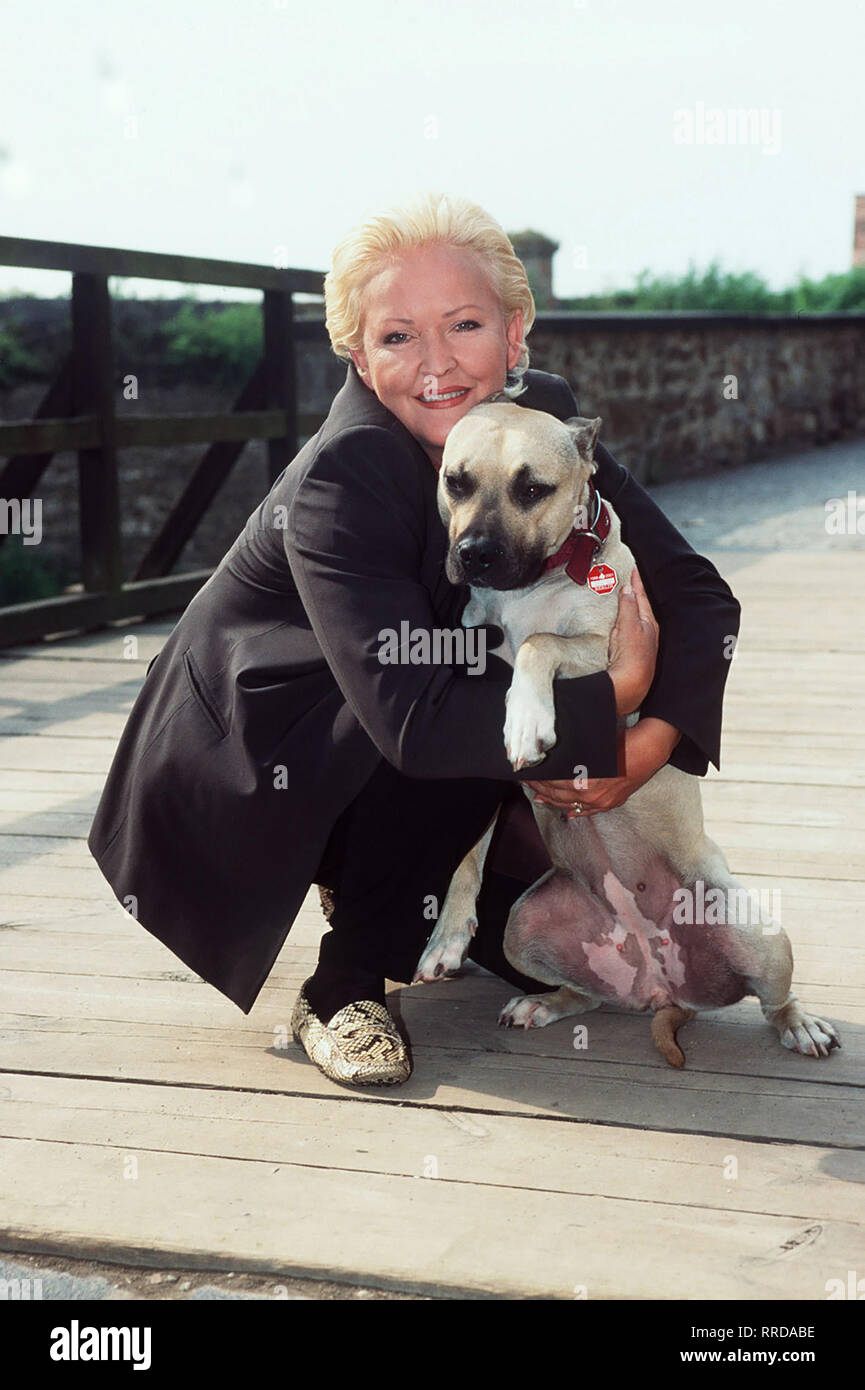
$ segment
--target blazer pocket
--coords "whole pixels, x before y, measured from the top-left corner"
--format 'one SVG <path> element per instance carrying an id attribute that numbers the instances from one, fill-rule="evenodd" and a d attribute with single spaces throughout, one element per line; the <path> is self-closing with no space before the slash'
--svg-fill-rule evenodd
<path id="1" fill-rule="evenodd" d="M 183 653 L 183 663 L 187 679 L 193 696 L 222 739 L 226 737 L 229 731 L 227 723 L 219 710 L 194 658 L 190 646 Z"/>

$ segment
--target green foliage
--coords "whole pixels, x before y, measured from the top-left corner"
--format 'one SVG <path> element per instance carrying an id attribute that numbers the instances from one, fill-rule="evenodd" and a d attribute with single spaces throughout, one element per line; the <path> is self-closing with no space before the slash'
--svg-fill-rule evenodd
<path id="1" fill-rule="evenodd" d="M 679 277 L 653 276 L 649 270 L 640 271 L 633 289 L 613 291 L 560 301 L 561 307 L 575 310 L 648 312 L 686 310 L 707 312 L 716 311 L 751 313 L 842 312 L 865 312 L 865 270 L 859 269 L 828 275 L 818 282 L 802 276 L 792 288 L 774 292 L 755 272 L 723 272 L 718 262 L 714 261 L 700 273 L 692 262 L 686 275 Z"/>
<path id="2" fill-rule="evenodd" d="M 166 364 L 197 375 L 206 372 L 209 378 L 221 384 L 236 384 L 247 379 L 263 352 L 261 308 L 255 303 L 228 304 L 225 308 L 201 310 L 189 299 L 163 328 L 164 348 L 163 360 Z"/>
<path id="3" fill-rule="evenodd" d="M 40 600 L 52 597 L 60 593 L 63 586 L 61 579 L 37 552 L 37 547 L 24 545 L 21 536 L 11 534 L 0 544 L 0 606 Z"/>
<path id="4" fill-rule="evenodd" d="M 793 311 L 825 312 L 865 312 L 865 268 L 858 268 L 845 273 L 828 275 L 820 281 L 812 281 L 802 276 L 792 293 L 791 306 Z"/>
<path id="5" fill-rule="evenodd" d="M 24 343 L 20 326 L 17 320 L 10 319 L 0 327 L 0 389 L 6 389 L 21 381 L 39 377 L 45 367 L 38 355 L 31 351 Z"/>

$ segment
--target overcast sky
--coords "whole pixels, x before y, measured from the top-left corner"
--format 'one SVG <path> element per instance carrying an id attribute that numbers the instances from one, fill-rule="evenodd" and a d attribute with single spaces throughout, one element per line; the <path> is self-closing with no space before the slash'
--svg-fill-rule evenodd
<path id="1" fill-rule="evenodd" d="M 0 234 L 327 269 L 333 246 L 361 217 L 425 187 L 461 193 L 484 205 L 511 232 L 531 226 L 560 241 L 553 289 L 562 296 L 629 284 L 640 269 L 677 274 L 718 257 L 727 269 L 754 269 L 779 288 L 802 272 L 817 277 L 850 265 L 854 195 L 865 192 L 865 4 L 858 0 L 535 0 L 166 0 L 4 0 L 0 60 Z M 15 287 L 48 294 L 67 293 L 69 277 L 0 268 L 0 291 Z M 736 116 L 739 109 L 758 112 L 759 125 L 742 141 Z"/>

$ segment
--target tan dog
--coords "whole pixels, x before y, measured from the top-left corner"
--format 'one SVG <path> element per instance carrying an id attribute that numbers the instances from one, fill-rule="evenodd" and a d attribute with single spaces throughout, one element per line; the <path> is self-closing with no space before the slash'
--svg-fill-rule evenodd
<path id="1" fill-rule="evenodd" d="M 671 1065 L 684 1065 L 674 1030 L 699 1009 L 723 1007 L 753 993 L 786 1048 L 825 1058 L 840 1042 L 833 1024 L 807 1014 L 790 991 L 793 961 L 789 939 L 764 906 L 731 876 L 724 854 L 704 833 L 699 780 L 668 764 L 618 808 L 592 817 L 567 819 L 554 808 L 534 803 L 536 820 L 554 866 L 518 899 L 509 915 L 504 941 L 505 956 L 523 973 L 557 987 L 553 992 L 513 998 L 498 1017 L 501 1024 L 536 1027 L 610 1003 L 654 1014 L 652 1032 L 656 1045 Z M 471 409 L 447 437 L 439 479 L 439 510 L 449 529 L 448 579 L 472 585 L 463 626 L 498 625 L 505 637 L 496 654 L 514 665 L 504 732 L 507 755 L 515 769 L 535 764 L 555 742 L 554 678 L 605 670 L 621 585 L 629 581 L 634 563 L 610 503 L 602 503 L 590 482 L 600 418 L 567 420 L 495 399 Z M 434 982 L 460 967 L 476 927 L 475 904 L 495 820 L 452 879 L 439 920 L 418 965 L 414 981 Z"/>

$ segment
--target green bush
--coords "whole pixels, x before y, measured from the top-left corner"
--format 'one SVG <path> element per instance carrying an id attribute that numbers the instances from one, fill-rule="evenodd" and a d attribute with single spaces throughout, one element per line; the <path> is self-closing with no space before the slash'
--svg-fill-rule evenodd
<path id="1" fill-rule="evenodd" d="M 774 291 L 754 272 L 723 272 L 718 262 L 714 261 L 700 273 L 692 262 L 685 276 L 675 277 L 654 276 L 648 269 L 639 273 L 634 287 L 559 301 L 562 308 L 592 311 L 608 310 L 641 312 L 686 310 L 752 313 L 841 312 L 865 312 L 865 270 L 859 269 L 828 275 L 818 282 L 802 276 L 792 288 Z"/>
<path id="2" fill-rule="evenodd" d="M 164 347 L 163 362 L 191 374 L 207 373 L 209 378 L 225 385 L 247 380 L 263 352 L 261 307 L 254 303 L 227 304 L 225 308 L 201 310 L 196 308 L 194 301 L 189 301 L 163 326 Z"/>
<path id="3" fill-rule="evenodd" d="M 38 356 L 25 346 L 20 325 L 16 320 L 10 319 L 0 327 L 0 389 L 10 388 L 22 381 L 37 378 L 44 372 L 44 365 Z"/>
<path id="4" fill-rule="evenodd" d="M 65 582 L 52 566 L 36 553 L 37 547 L 24 545 L 21 536 L 9 535 L 0 545 L 0 607 L 50 598 L 62 592 Z"/>
<path id="5" fill-rule="evenodd" d="M 858 268 L 842 274 L 830 274 L 818 282 L 801 277 L 797 285 L 791 293 L 791 306 L 794 311 L 825 312 L 865 312 L 865 268 Z"/>

